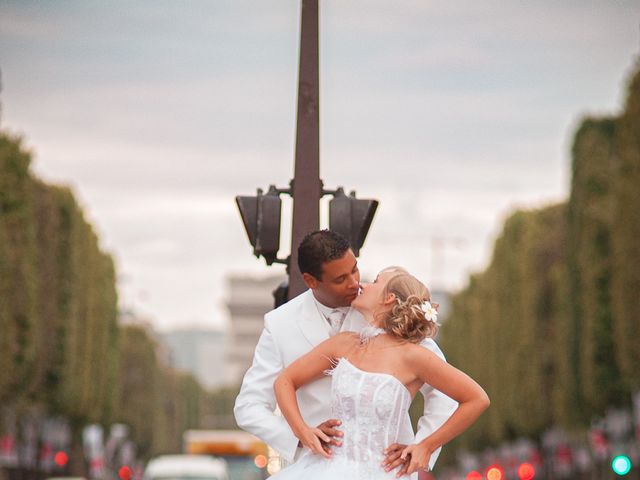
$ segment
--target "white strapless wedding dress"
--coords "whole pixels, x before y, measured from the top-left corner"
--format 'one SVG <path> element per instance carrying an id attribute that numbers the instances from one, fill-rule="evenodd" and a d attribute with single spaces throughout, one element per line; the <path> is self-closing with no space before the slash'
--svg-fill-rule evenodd
<path id="1" fill-rule="evenodd" d="M 409 421 L 408 410 L 412 400 L 409 391 L 397 378 L 390 374 L 367 372 L 359 369 L 343 357 L 331 372 L 332 378 L 332 388 L 331 392 L 332 412 L 331 418 L 336 418 L 342 421 L 341 429 L 344 433 L 342 447 L 332 447 L 333 454 L 330 460 L 307 451 L 297 462 L 270 478 L 276 480 L 348 480 L 352 479 L 383 480 L 395 479 L 397 470 L 387 472 L 380 466 L 384 458 L 383 450 L 398 440 L 401 425 Z M 409 475 L 401 478 L 409 479 Z"/>

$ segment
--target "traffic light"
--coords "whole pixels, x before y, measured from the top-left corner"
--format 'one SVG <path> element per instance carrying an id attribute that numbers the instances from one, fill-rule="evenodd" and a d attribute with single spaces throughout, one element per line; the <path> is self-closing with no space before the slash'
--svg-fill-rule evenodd
<path id="1" fill-rule="evenodd" d="M 131 480 L 132 474 L 133 473 L 130 467 L 126 466 L 122 466 L 118 471 L 118 477 L 122 480 Z"/>
<path id="2" fill-rule="evenodd" d="M 268 265 L 274 264 L 279 248 L 280 237 L 281 203 L 278 192 L 273 185 L 265 195 L 261 189 L 257 189 L 257 196 L 236 196 L 236 201 L 250 242 L 254 249 L 254 254 L 257 258 L 262 255 Z"/>
<path id="3" fill-rule="evenodd" d="M 329 203 L 329 223 L 330 229 L 343 235 L 350 241 L 354 254 L 358 257 L 360 248 L 362 247 L 370 227 L 378 205 L 378 201 L 370 199 L 357 199 L 353 191 L 348 197 L 344 192 L 343 188 L 339 187 L 334 194 L 334 198 Z"/>
<path id="4" fill-rule="evenodd" d="M 626 475 L 631 470 L 632 466 L 631 460 L 628 456 L 624 455 L 618 455 L 612 459 L 611 467 L 614 473 L 620 476 Z"/>
<path id="5" fill-rule="evenodd" d="M 499 466 L 498 465 L 494 465 L 490 467 L 489 467 L 486 472 L 486 476 L 485 474 L 487 480 L 503 480 L 504 478 L 504 473 L 503 469 Z"/>
<path id="6" fill-rule="evenodd" d="M 535 469 L 532 464 L 528 463 L 523 463 L 519 465 L 517 472 L 520 480 L 532 480 L 535 475 Z"/>
<path id="7" fill-rule="evenodd" d="M 482 476 L 479 472 L 474 470 L 470 472 L 466 475 L 465 480 L 482 480 Z"/>
<path id="8" fill-rule="evenodd" d="M 67 465 L 69 458 L 67 453 L 63 451 L 59 451 L 54 455 L 54 460 L 55 464 L 59 467 L 64 467 Z"/>

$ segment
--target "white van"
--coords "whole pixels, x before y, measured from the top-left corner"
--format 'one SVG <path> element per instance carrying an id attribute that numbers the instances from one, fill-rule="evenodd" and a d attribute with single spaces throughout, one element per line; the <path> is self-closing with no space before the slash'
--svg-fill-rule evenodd
<path id="1" fill-rule="evenodd" d="M 163 455 L 150 460 L 145 469 L 143 476 L 143 480 L 229 480 L 226 462 L 222 459 L 212 457 L 204 455 Z"/>

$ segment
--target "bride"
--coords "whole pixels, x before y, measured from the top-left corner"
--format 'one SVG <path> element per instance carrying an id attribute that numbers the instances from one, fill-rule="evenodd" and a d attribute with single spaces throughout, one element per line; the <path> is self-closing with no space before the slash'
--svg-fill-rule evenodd
<path id="1" fill-rule="evenodd" d="M 427 287 L 403 269 L 392 267 L 381 271 L 373 283 L 362 285 L 362 293 L 352 302 L 352 307 L 360 311 L 369 324 L 361 333 L 345 332 L 328 339 L 286 368 L 274 383 L 275 394 L 281 411 L 296 436 L 308 450 L 297 462 L 270 478 L 279 480 L 298 479 L 311 480 L 348 479 L 390 479 L 398 477 L 406 469 L 406 478 L 414 472 L 427 469 L 431 453 L 467 429 L 489 405 L 489 397 L 475 381 L 418 344 L 424 339 L 437 334 L 436 312 Z M 405 464 L 396 472 L 384 463 L 384 448 L 397 442 L 400 425 L 410 421 L 408 411 L 412 399 L 425 382 L 460 403 L 457 410 L 440 428 L 420 442 L 406 447 L 401 456 Z M 298 407 L 295 390 L 327 374 L 332 376 L 331 404 L 333 418 L 339 419 L 343 441 L 332 450 L 327 446 L 331 439 L 320 430 L 306 424 Z"/>

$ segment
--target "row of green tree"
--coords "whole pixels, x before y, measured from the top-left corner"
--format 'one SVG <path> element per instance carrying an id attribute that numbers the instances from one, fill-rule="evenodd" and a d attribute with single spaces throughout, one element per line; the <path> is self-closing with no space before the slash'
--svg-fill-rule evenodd
<path id="1" fill-rule="evenodd" d="M 570 196 L 567 202 L 531 211 L 517 211 L 508 218 L 494 247 L 492 259 L 485 271 L 472 276 L 467 287 L 453 298 L 451 314 L 441 333 L 441 343 L 450 361 L 468 373 L 486 388 L 492 400 L 492 406 L 463 440 L 468 446 L 499 442 L 519 436 L 538 437 L 550 425 L 560 425 L 572 431 L 585 430 L 594 416 L 603 415 L 608 407 L 630 405 L 632 394 L 640 388 L 640 70 L 630 78 L 624 111 L 618 116 L 609 118 L 586 118 L 576 131 L 572 151 L 572 178 Z"/>
<path id="2" fill-rule="evenodd" d="M 32 172 L 30 166 L 32 156 L 18 138 L 0 131 L 0 405 L 19 417 L 61 416 L 69 421 L 74 433 L 74 447 L 80 452 L 80 431 L 86 425 L 94 422 L 107 426 L 116 422 L 127 423 L 143 458 L 161 452 L 180 451 L 182 431 L 200 426 L 205 418 L 212 416 L 215 403 L 191 376 L 171 370 L 158 357 L 158 345 L 151 331 L 141 325 L 119 325 L 115 275 L 113 259 L 100 249 L 99 240 L 69 188 L 44 184 Z M 0 430 L 9 428 L 0 421 Z M 71 455 L 76 461 L 82 455 Z"/>

